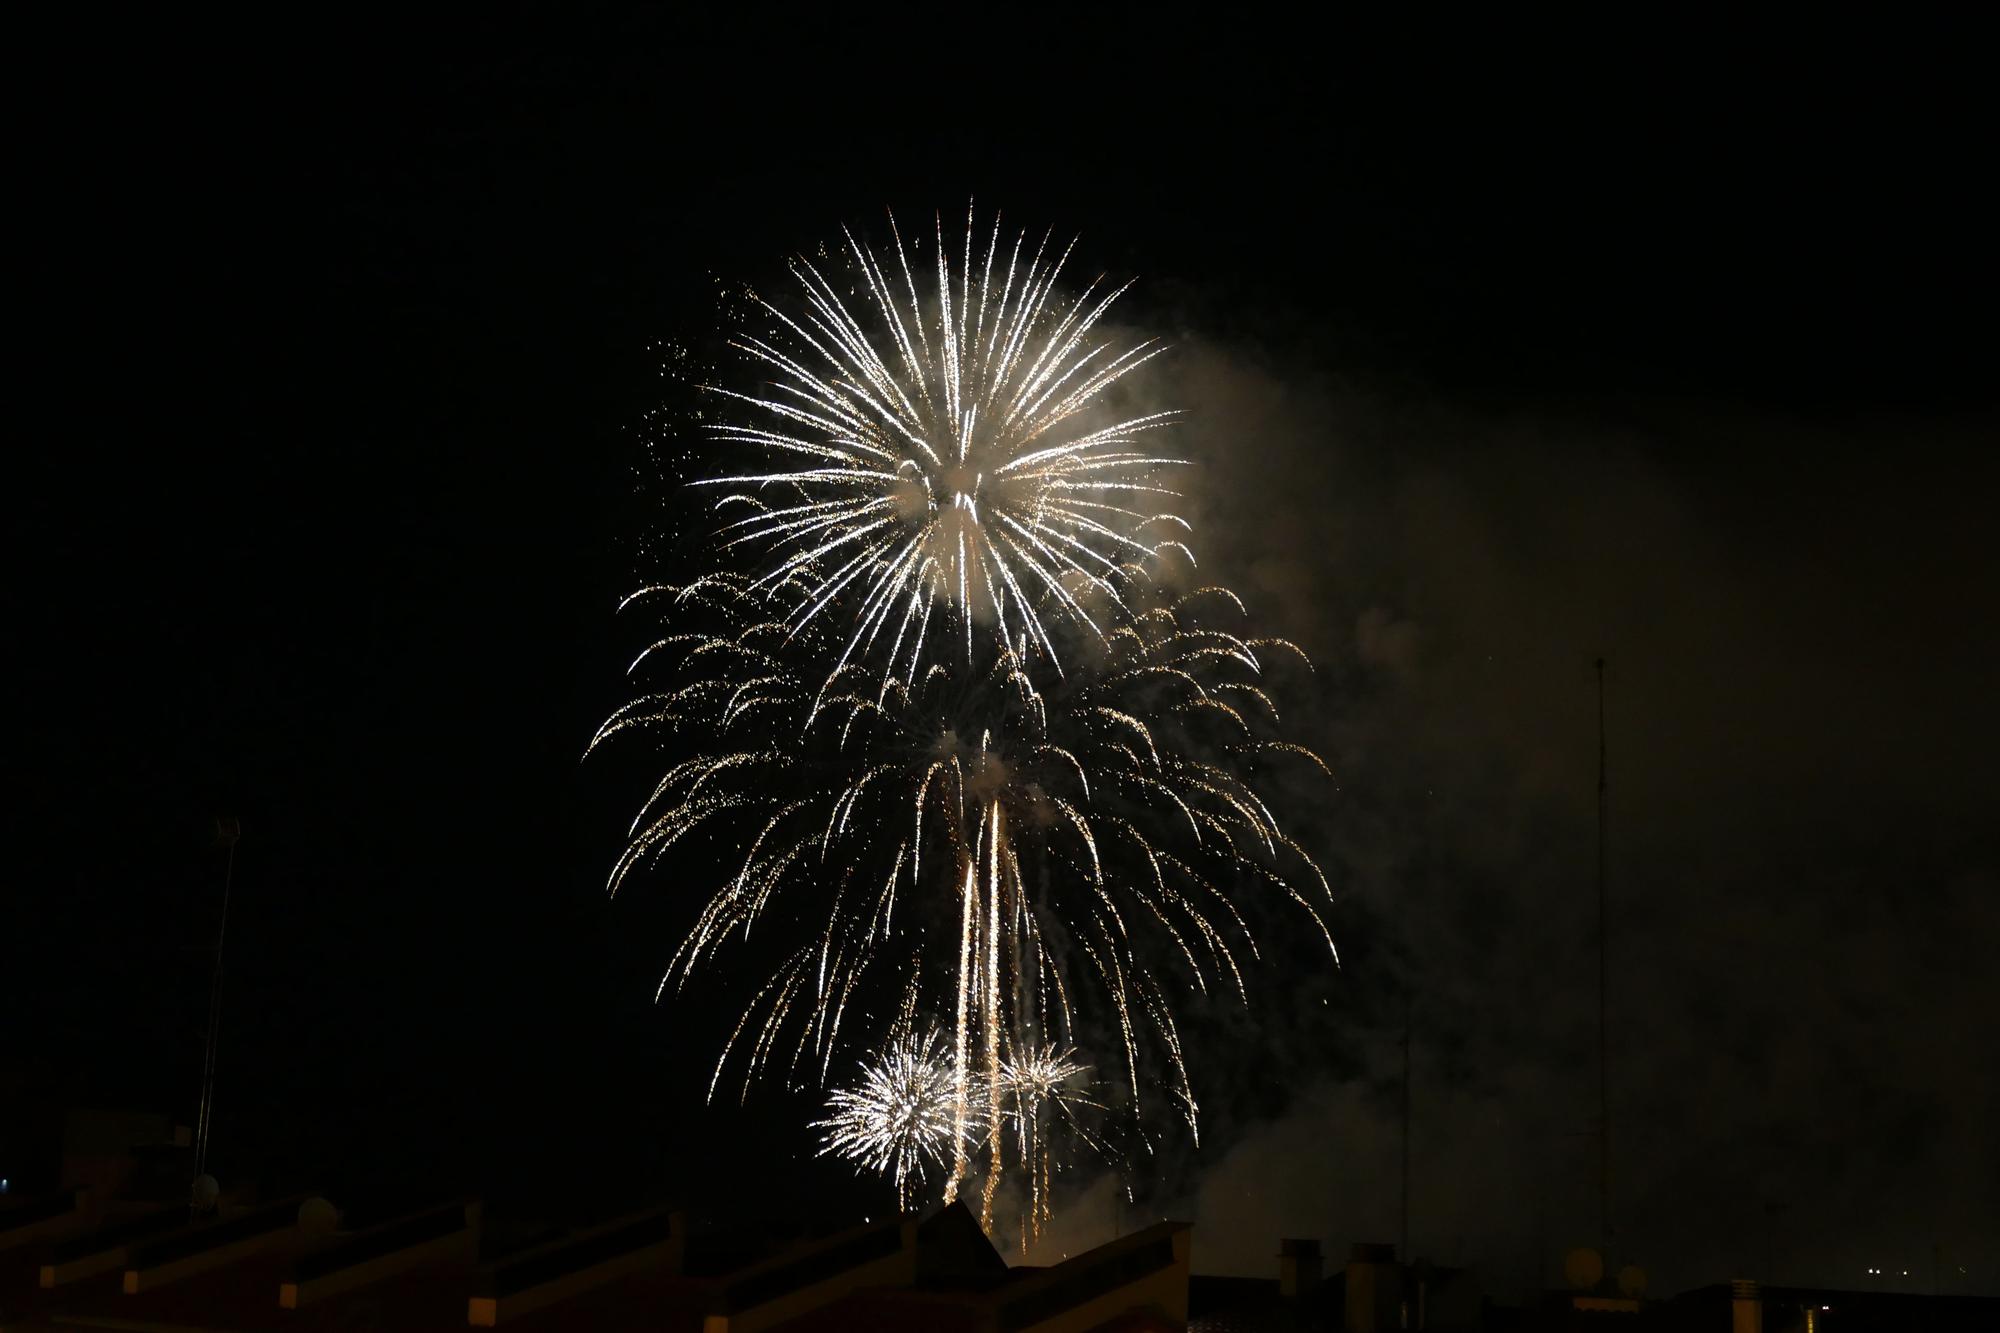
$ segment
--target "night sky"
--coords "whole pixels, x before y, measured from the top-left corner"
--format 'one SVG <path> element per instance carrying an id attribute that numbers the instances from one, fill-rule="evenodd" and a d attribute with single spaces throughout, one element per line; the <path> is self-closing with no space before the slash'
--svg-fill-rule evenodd
<path id="1" fill-rule="evenodd" d="M 11 433 L 9 627 L 6 1152 L 20 1158 L 61 1107 L 111 1104 L 193 1114 L 221 863 L 208 822 L 242 815 L 218 1089 L 217 1175 L 354 1193 L 474 1187 L 552 1213 L 677 1192 L 718 1213 L 880 1209 L 887 1195 L 806 1160 L 805 1103 L 771 1091 L 742 1112 L 701 1106 L 717 1015 L 651 999 L 685 912 L 670 876 L 608 903 L 602 885 L 633 807 L 635 773 L 578 759 L 620 692 L 634 630 L 612 618 L 649 522 L 645 414 L 670 398 L 658 346 L 712 333 L 717 281 L 767 281 L 839 226 L 979 205 L 1080 235 L 1081 269 L 1139 278 L 1120 319 L 1177 344 L 1151 388 L 1186 409 L 1202 559 L 1322 666 L 1306 718 L 1341 782 L 1294 813 L 1334 873 L 1346 970 L 1293 967 L 1259 978 L 1253 1010 L 1197 1016 L 1203 1144 L 1168 1143 L 1135 1208 L 1197 1221 L 1197 1267 L 1264 1273 L 1279 1235 L 1396 1240 L 1399 1035 L 1413 997 L 1413 1248 L 1489 1268 L 1509 1292 L 1594 1231 L 1594 656 L 1609 657 L 1615 1255 L 1648 1265 L 1659 1292 L 1740 1275 L 1855 1286 L 1878 1265 L 2000 1293 L 2000 819 L 1995 819 L 1994 284 L 1990 80 L 1971 27 L 1898 17 L 1892 27 L 1302 28 L 1132 10 L 1085 25 L 997 13 L 863 34 L 831 10 L 802 25 L 599 16 L 517 4 L 473 20 L 96 18 L 19 42 L 15 377 L 29 405 Z M 1107 1181 L 1079 1189 L 1064 1222 L 1081 1242 L 1114 1215 Z"/>

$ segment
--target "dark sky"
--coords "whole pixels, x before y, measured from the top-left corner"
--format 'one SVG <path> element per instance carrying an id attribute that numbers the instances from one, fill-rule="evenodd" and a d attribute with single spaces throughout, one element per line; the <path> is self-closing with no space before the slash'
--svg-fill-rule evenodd
<path id="1" fill-rule="evenodd" d="M 1614 1090 L 1620 1247 L 1670 1288 L 1744 1273 L 1849 1283 L 1870 1263 L 1926 1269 L 1939 1242 L 1972 1285 L 2000 1291 L 1994 779 L 1993 322 L 1992 99 L 1970 27 L 1898 17 L 1892 26 L 1377 30 L 1123 12 L 1087 25 L 993 13 L 975 30 L 619 17 L 509 5 L 463 25 L 328 13 L 215 22 L 108 16 L 22 41 L 17 277 L 27 296 L 11 498 L 8 969 L 18 1023 L 0 1069 L 12 1105 L 137 1104 L 189 1114 L 220 863 L 204 835 L 218 809 L 243 815 L 221 1079 L 219 1171 L 375 1186 L 470 1180 L 535 1198 L 665 1188 L 727 1196 L 731 1161 L 798 1153 L 800 1107 L 775 1096 L 739 1116 L 698 1109 L 707 1016 L 650 1002 L 677 918 L 669 892 L 603 901 L 632 786 L 577 759 L 618 692 L 628 638 L 610 611 L 632 576 L 641 414 L 662 401 L 656 344 L 709 331 L 716 279 L 761 279 L 840 224 L 980 203 L 1082 235 L 1085 266 L 1140 278 L 1122 317 L 1179 345 L 1153 390 L 1191 412 L 1204 557 L 1323 665 L 1311 715 L 1342 790 L 1303 813 L 1346 894 L 1347 972 L 1265 978 L 1265 1008 L 1210 1020 L 1208 1133 L 1168 1155 L 1146 1205 L 1194 1214 L 1213 1266 L 1261 1271 L 1278 1234 L 1394 1238 L 1399 986 L 1416 994 L 1414 1243 L 1521 1280 L 1591 1231 L 1593 655 L 1611 658 Z M 808 1196 L 842 1197 L 841 1171 L 788 1175 Z M 1110 1208 L 1088 1193 L 1074 1210 L 1079 1236 Z"/>

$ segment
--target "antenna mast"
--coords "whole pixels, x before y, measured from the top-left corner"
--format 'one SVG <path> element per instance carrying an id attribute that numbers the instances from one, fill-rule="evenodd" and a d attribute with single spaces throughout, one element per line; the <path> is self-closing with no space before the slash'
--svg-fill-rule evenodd
<path id="1" fill-rule="evenodd" d="M 1401 1177 L 1401 1213 L 1399 1263 L 1408 1264 L 1411 1260 L 1409 1235 L 1410 1207 L 1411 1131 L 1411 1052 L 1413 999 L 1406 986 L 1404 1024 L 1402 1036 Z"/>
<path id="2" fill-rule="evenodd" d="M 1411 1261 L 1410 1224 L 1412 1115 L 1412 1061 L 1414 982 L 1414 961 L 1407 963 L 1403 985 L 1404 1019 L 1401 1043 L 1402 1068 L 1401 1072 L 1400 1211 L 1399 1262 L 1407 1264 Z M 1427 789 L 1423 810 L 1422 861 L 1422 882 L 1428 888 L 1434 884 L 1437 854 L 1434 839 L 1434 808 L 1431 799 L 1435 791 Z M 1414 953 L 1409 894 L 1406 890 L 1400 899 L 1405 950 Z"/>
<path id="3" fill-rule="evenodd" d="M 1605 660 L 1601 655 L 1595 661 L 1598 726 L 1596 890 L 1597 908 L 1599 1093 L 1599 1155 L 1600 1233 L 1607 1245 L 1612 1234 L 1610 1207 L 1610 1126 L 1608 1106 L 1607 945 L 1607 769 L 1604 680 Z"/>
<path id="4" fill-rule="evenodd" d="M 213 1097 L 222 991 L 223 953 L 236 847 L 241 835 L 240 821 L 233 817 L 223 817 L 216 820 L 216 842 L 227 847 L 224 890 L 216 933 L 202 1084 L 195 1138 L 195 1176 L 205 1175 L 212 1124 Z"/>

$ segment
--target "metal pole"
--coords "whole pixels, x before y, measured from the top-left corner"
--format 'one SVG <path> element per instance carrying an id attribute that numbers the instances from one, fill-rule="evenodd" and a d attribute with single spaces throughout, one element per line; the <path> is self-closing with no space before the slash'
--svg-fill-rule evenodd
<path id="1" fill-rule="evenodd" d="M 1600 1114 L 1599 1119 L 1600 1159 L 1600 1233 L 1607 1246 L 1612 1234 L 1610 1206 L 1610 1126 L 1608 1106 L 1608 1052 L 1607 985 L 1608 981 L 1607 874 L 1608 801 L 1604 679 L 1605 659 L 1600 656 L 1595 661 L 1598 714 L 1597 832 L 1596 882 L 1598 951 L 1598 1026 Z"/>
<path id="2" fill-rule="evenodd" d="M 233 820 L 218 820 L 218 836 L 227 840 L 228 854 L 225 873 L 225 885 L 215 944 L 202 1086 L 198 1112 L 196 1136 L 195 1172 L 196 1177 L 206 1174 L 206 1164 L 212 1124 L 213 1090 L 218 1046 L 222 975 L 227 916 L 233 881 L 233 867 L 237 843 L 240 839 L 240 826 Z"/>
<path id="3" fill-rule="evenodd" d="M 1406 970 L 1404 981 L 1405 1009 L 1402 1042 L 1401 1168 L 1399 1262 L 1407 1264 L 1411 1261 L 1410 1234 L 1412 1163 L 1413 1098 L 1412 1065 L 1414 985 L 1413 961 Z M 1433 789 L 1427 788 L 1422 814 L 1421 863 L 1421 882 L 1427 890 L 1435 886 L 1437 854 L 1435 841 Z M 1411 921 L 1410 896 L 1406 890 L 1401 899 L 1401 919 L 1405 951 L 1414 955 L 1414 933 Z"/>
<path id="4" fill-rule="evenodd" d="M 1401 1216 L 1399 1262 L 1407 1265 L 1411 1258 L 1409 1233 L 1411 1169 L 1411 1121 L 1412 1115 L 1411 1078 L 1412 997 L 1406 988 L 1405 1001 L 1405 1021 L 1402 1039 L 1402 1124 L 1401 1147 Z"/>

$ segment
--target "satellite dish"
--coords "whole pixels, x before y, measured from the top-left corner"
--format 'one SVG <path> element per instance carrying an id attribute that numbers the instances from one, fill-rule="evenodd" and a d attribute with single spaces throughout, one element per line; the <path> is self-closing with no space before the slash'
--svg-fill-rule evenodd
<path id="1" fill-rule="evenodd" d="M 213 1175 L 203 1174 L 194 1179 L 191 1189 L 191 1203 L 196 1212 L 207 1212 L 214 1208 L 219 1198 L 219 1184 Z"/>
<path id="2" fill-rule="evenodd" d="M 1643 1269 L 1635 1264 L 1627 1264 L 1620 1269 L 1616 1279 L 1618 1288 L 1623 1295 L 1629 1298 L 1637 1299 L 1645 1292 L 1647 1284 L 1647 1275 Z"/>
<path id="3" fill-rule="evenodd" d="M 322 1197 L 315 1196 L 302 1201 L 297 1214 L 297 1226 L 302 1233 L 311 1238 L 323 1238 L 332 1234 L 339 1224 L 339 1212 L 332 1203 Z"/>
<path id="4" fill-rule="evenodd" d="M 1595 1287 L 1601 1280 L 1604 1274 L 1604 1265 L 1602 1257 L 1595 1249 L 1582 1247 L 1572 1250 L 1565 1256 L 1564 1267 L 1565 1277 L 1572 1287 L 1581 1290 Z"/>

